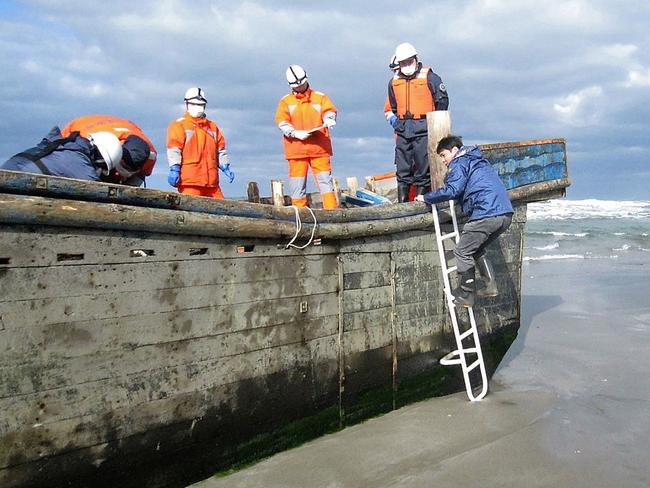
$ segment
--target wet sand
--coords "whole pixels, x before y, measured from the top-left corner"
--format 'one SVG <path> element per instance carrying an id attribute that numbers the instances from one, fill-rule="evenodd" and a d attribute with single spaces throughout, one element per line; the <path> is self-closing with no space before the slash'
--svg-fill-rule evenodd
<path id="1" fill-rule="evenodd" d="M 414 404 L 275 456 L 225 478 L 212 478 L 192 486 L 197 488 L 238 487 L 320 487 L 324 488 L 453 486 L 460 487 L 649 487 L 650 479 L 650 257 L 644 264 L 613 260 L 586 260 L 525 263 L 522 305 L 522 326 L 518 336 L 491 382 L 491 392 L 485 400 L 471 404 L 462 393 Z"/>

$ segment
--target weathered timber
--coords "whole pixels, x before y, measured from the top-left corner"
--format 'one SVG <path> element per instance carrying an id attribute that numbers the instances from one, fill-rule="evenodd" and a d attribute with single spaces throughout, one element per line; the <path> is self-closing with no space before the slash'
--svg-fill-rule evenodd
<path id="1" fill-rule="evenodd" d="M 0 196 L 0 222 L 25 225 L 44 224 L 85 228 L 99 228 L 117 230 L 134 230 L 144 232 L 155 232 L 214 237 L 250 237 L 283 238 L 292 237 L 295 232 L 295 224 L 291 222 L 268 220 L 157 209 L 146 209 L 115 204 L 106 205 L 90 202 L 17 196 L 4 194 Z M 364 221 L 337 224 L 319 223 L 316 236 L 322 238 L 352 238 L 363 235 L 375 235 L 388 234 L 427 226 L 427 214 L 420 213 L 400 220 Z M 311 230 L 310 218 L 305 216 L 301 238 L 309 237 Z"/>
<path id="2" fill-rule="evenodd" d="M 358 180 L 356 177 L 347 177 L 346 181 L 349 194 L 355 196 L 356 192 L 359 187 Z"/>
<path id="3" fill-rule="evenodd" d="M 249 182 L 247 186 L 247 194 L 248 202 L 255 203 L 260 203 L 260 197 L 259 188 L 257 182 Z"/>
<path id="4" fill-rule="evenodd" d="M 271 180 L 271 190 L 273 205 L 276 207 L 282 207 L 285 205 L 284 192 L 284 185 L 282 180 Z"/>
<path id="5" fill-rule="evenodd" d="M 431 184 L 432 189 L 436 189 L 444 186 L 444 179 L 447 169 L 437 152 L 437 145 L 441 139 L 451 134 L 451 117 L 449 111 L 436 111 L 427 113 L 428 147 L 428 155 L 430 168 Z"/>
<path id="6" fill-rule="evenodd" d="M 17 196 L 5 194 L 0 196 L 0 223 L 31 225 L 37 224 L 118 230 L 133 230 L 143 232 L 156 232 L 198 236 L 221 237 L 250 237 L 283 238 L 292 237 L 295 233 L 295 224 L 288 222 L 216 215 L 158 209 L 144 209 L 115 204 L 108 205 L 91 202 Z M 376 221 L 360 221 L 345 223 L 318 223 L 315 238 L 350 239 L 357 237 L 390 234 L 432 226 L 432 218 L 426 206 L 422 202 L 414 215 L 402 218 Z M 299 237 L 306 238 L 310 237 L 312 224 L 306 216 Z"/>

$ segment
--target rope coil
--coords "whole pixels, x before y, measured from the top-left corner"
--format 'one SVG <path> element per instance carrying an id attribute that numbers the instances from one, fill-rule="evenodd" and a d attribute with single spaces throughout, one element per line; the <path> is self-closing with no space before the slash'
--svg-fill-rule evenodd
<path id="1" fill-rule="evenodd" d="M 294 210 L 295 214 L 296 230 L 294 235 L 290 242 L 285 246 L 285 249 L 292 247 L 296 249 L 303 249 L 310 245 L 313 242 L 317 225 L 318 225 L 316 217 L 314 213 L 310 207 L 306 207 L 311 214 L 314 220 L 314 224 L 312 230 L 311 235 L 307 243 L 302 246 L 298 246 L 294 244 L 294 243 L 302 229 L 302 224 L 299 213 L 299 208 L 294 205 L 290 205 Z"/>

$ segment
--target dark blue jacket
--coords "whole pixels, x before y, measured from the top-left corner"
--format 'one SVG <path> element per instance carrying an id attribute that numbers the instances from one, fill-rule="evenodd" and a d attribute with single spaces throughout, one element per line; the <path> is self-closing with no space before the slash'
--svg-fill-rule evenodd
<path id="1" fill-rule="evenodd" d="M 496 172 L 491 165 L 482 155 L 478 146 L 468 147 L 463 146 L 449 165 L 444 187 L 424 195 L 424 199 L 427 203 L 432 204 L 453 199 L 461 202 L 463 211 L 471 221 L 514 212 L 506 188 Z"/>
<path id="2" fill-rule="evenodd" d="M 38 145 L 13 156 L 8 160 L 0 165 L 0 169 L 19 171 L 31 173 L 44 174 L 96 181 L 100 180 L 96 168 L 91 159 L 91 146 L 89 141 L 75 133 L 64 142 L 52 149 L 54 141 L 64 139 L 59 128 L 55 126 Z M 49 154 L 39 156 L 48 152 Z"/>

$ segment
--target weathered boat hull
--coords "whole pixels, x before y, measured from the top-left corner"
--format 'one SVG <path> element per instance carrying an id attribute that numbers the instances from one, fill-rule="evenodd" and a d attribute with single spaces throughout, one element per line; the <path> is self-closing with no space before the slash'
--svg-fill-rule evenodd
<path id="1" fill-rule="evenodd" d="M 440 370 L 438 360 L 454 345 L 445 311 L 435 242 L 429 231 L 412 231 L 392 235 L 327 242 L 303 251 L 279 249 L 277 240 L 215 238 L 38 226 L 2 226 L 2 254 L 5 264 L 0 271 L 2 331 L 0 478 L 1 486 L 65 486 L 90 476 L 94 486 L 143 486 L 138 470 L 150 476 L 182 457 L 182 465 L 198 459 L 207 473 L 246 456 L 245 445 L 257 436 L 269 436 L 293 421 L 320 414 L 315 430 L 323 431 L 420 398 L 454 390 L 458 385 L 451 369 Z M 519 267 L 525 212 L 520 206 L 514 224 L 491 252 L 500 279 L 502 294 L 477 306 L 479 326 L 484 338 L 507 346 L 519 324 Z M 485 344 L 492 368 L 497 364 L 506 347 L 493 351 Z M 164 478 L 169 483 L 174 472 L 187 482 L 186 470 L 170 470 Z"/>
<path id="2" fill-rule="evenodd" d="M 147 191 L 0 171 L 0 487 L 105 486 L 178 486 L 413 401 L 457 390 L 462 386 L 454 368 L 442 368 L 437 361 L 456 346 L 445 308 L 437 250 L 427 207 L 422 204 L 394 205 L 389 208 L 316 212 L 319 243 L 302 250 L 284 248 L 295 229 L 293 210 L 149 192 L 154 205 L 146 206 Z M 555 195 L 568 185 L 566 170 L 552 181 L 528 180 L 527 186 L 511 188 L 517 207 L 512 226 L 487 251 L 497 274 L 501 295 L 478 302 L 475 311 L 488 369 L 493 372 L 519 328 L 520 277 L 526 201 Z M 311 234 L 310 214 L 303 210 L 303 243 Z"/>

